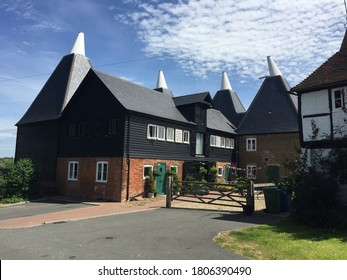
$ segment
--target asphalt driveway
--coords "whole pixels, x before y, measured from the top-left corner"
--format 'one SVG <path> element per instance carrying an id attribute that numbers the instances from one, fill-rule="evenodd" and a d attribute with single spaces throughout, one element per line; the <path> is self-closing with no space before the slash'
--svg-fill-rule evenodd
<path id="1" fill-rule="evenodd" d="M 128 260 L 133 259 L 156 259 L 160 260 L 179 259 L 242 259 L 242 257 L 222 249 L 211 240 L 219 232 L 232 229 L 249 227 L 258 224 L 271 223 L 278 219 L 278 216 L 258 213 L 251 216 L 235 213 L 201 210 L 193 210 L 173 208 L 169 209 L 160 208 L 154 210 L 95 218 L 77 221 L 64 221 L 28 228 L 23 228 L 0 230 L 0 259 L 32 259 L 36 260 L 45 259 L 88 259 L 92 260 L 99 259 L 105 260 L 122 259 Z"/>

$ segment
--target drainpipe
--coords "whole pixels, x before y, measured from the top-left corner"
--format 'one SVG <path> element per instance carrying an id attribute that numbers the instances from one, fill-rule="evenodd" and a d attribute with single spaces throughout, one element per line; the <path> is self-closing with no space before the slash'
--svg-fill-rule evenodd
<path id="1" fill-rule="evenodd" d="M 127 171 L 127 179 L 126 196 L 126 201 L 129 201 L 130 177 L 130 127 L 131 113 L 129 110 L 127 117 L 127 147 L 126 151 Z"/>

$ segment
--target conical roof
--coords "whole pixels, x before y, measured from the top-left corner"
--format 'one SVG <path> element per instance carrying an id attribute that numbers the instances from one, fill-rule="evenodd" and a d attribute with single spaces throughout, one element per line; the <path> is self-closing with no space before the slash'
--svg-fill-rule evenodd
<path id="1" fill-rule="evenodd" d="M 86 75 L 91 67 L 89 60 L 84 55 L 77 53 L 72 53 L 63 57 L 29 108 L 17 125 L 57 119 Z"/>
<path id="2" fill-rule="evenodd" d="M 277 75 L 265 78 L 265 79 L 258 92 L 251 104 L 237 131 L 241 135 L 261 134 L 299 132 L 298 121 L 297 97 L 293 96 L 288 93 L 290 87 L 287 82 L 282 76 Z"/>
<path id="3" fill-rule="evenodd" d="M 221 90 L 217 91 L 213 99 L 213 103 L 214 107 L 223 113 L 225 117 L 237 127 L 241 121 L 246 111 L 237 94 L 233 90 L 230 83 L 226 72 L 223 72 L 222 77 Z"/>

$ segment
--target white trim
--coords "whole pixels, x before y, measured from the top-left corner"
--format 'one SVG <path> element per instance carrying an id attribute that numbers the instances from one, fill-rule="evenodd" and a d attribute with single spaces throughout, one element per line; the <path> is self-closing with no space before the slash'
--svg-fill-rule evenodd
<path id="1" fill-rule="evenodd" d="M 166 140 L 169 142 L 174 142 L 175 140 L 175 132 L 174 128 L 168 127 L 166 130 Z M 169 137 L 169 131 L 172 132 L 172 137 Z"/>
<path id="2" fill-rule="evenodd" d="M 249 179 L 256 179 L 257 175 L 257 166 L 253 164 L 249 165 L 247 165 L 246 168 L 246 177 Z"/>
<path id="3" fill-rule="evenodd" d="M 166 140 L 165 127 L 163 126 L 157 126 L 157 140 L 164 141 Z M 162 137 L 159 136 L 161 130 L 162 134 Z"/>
<path id="4" fill-rule="evenodd" d="M 107 182 L 108 176 L 108 162 L 106 161 L 97 161 L 96 166 L 96 182 L 100 182 L 104 183 Z M 101 169 L 99 173 L 99 165 L 101 165 Z M 101 178 L 99 179 L 98 177 L 100 172 Z M 107 173 L 106 174 L 106 178 L 103 178 L 105 173 Z M 105 165 L 106 167 L 106 172 L 105 171 Z"/>
<path id="5" fill-rule="evenodd" d="M 148 124 L 147 131 L 147 139 L 155 139 L 153 140 L 157 139 L 157 127 L 156 125 Z M 153 130 L 150 129 L 153 128 Z"/>
<path id="6" fill-rule="evenodd" d="M 175 142 L 178 143 L 182 143 L 183 141 L 183 130 L 179 129 L 175 129 Z"/>
<path id="7" fill-rule="evenodd" d="M 170 165 L 170 170 L 175 169 L 175 171 L 178 175 L 178 166 L 176 165 Z"/>
<path id="8" fill-rule="evenodd" d="M 183 143 L 188 144 L 190 143 L 190 132 L 185 130 L 183 132 Z M 184 139 L 187 137 L 187 140 Z"/>
<path id="9" fill-rule="evenodd" d="M 246 138 L 246 151 L 256 151 L 257 149 L 257 139 L 254 137 L 250 138 Z M 254 146 L 253 144 L 254 141 Z"/>
<path id="10" fill-rule="evenodd" d="M 146 179 L 145 170 L 145 168 L 150 168 L 153 173 L 153 165 L 147 165 L 149 164 L 143 166 L 143 179 Z"/>
<path id="11" fill-rule="evenodd" d="M 217 176 L 219 177 L 223 177 L 224 169 L 222 166 L 218 166 L 217 168 L 218 172 L 217 170 Z"/>
<path id="12" fill-rule="evenodd" d="M 78 161 L 69 161 L 68 164 L 68 181 L 77 181 L 78 179 L 79 163 Z M 71 171 L 71 167 L 72 165 L 72 169 Z M 71 175 L 73 176 L 70 176 Z"/>

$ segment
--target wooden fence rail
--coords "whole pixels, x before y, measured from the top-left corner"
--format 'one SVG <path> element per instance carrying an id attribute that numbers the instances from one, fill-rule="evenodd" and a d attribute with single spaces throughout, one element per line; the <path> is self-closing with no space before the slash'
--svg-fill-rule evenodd
<path id="1" fill-rule="evenodd" d="M 183 181 L 174 181 L 169 177 L 167 192 L 166 208 L 171 208 L 171 201 L 176 200 L 187 202 L 198 203 L 228 207 L 238 207 L 242 208 L 245 214 L 252 214 L 254 211 L 254 185 L 252 181 L 245 183 L 217 183 L 205 182 Z"/>

